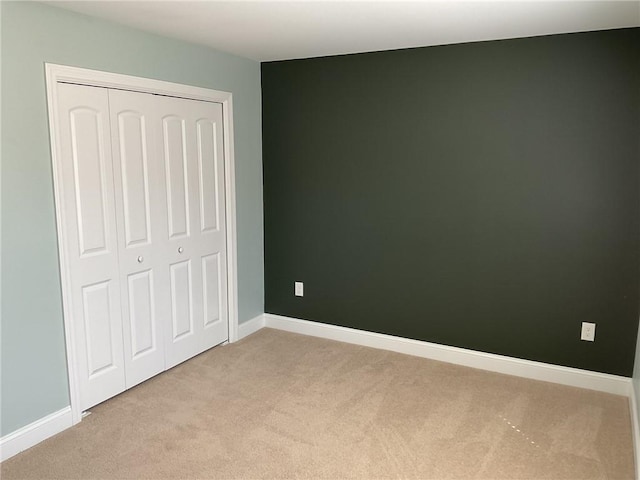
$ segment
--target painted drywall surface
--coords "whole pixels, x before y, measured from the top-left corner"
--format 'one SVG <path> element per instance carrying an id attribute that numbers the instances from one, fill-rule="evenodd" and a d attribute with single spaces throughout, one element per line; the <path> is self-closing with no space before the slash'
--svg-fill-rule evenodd
<path id="1" fill-rule="evenodd" d="M 63 324 L 45 88 L 44 62 L 49 62 L 152 78 L 233 92 L 237 202 L 239 320 L 244 321 L 263 313 L 262 191 L 259 63 L 197 46 L 148 34 L 44 5 L 30 2 L 2 2 L 2 199 L 2 385 L 1 434 L 5 435 L 69 404 L 66 372 Z"/>
<path id="2" fill-rule="evenodd" d="M 640 210 L 638 133 L 640 129 L 640 28 L 267 63 L 262 64 L 264 193 L 265 210 L 265 308 L 267 312 L 538 361 L 627 376 L 632 375 L 638 320 Z M 579 340 L 581 321 L 597 323 L 595 343 Z M 294 297 L 294 281 L 304 281 L 304 297 Z"/>

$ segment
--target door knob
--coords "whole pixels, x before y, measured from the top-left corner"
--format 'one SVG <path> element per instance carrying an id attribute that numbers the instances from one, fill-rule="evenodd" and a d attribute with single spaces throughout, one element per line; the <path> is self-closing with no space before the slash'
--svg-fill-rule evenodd
<path id="1" fill-rule="evenodd" d="M 142 263 L 144 259 L 143 260 L 143 256 L 138 256 L 137 258 L 137 262 L 140 263 Z"/>
<path id="2" fill-rule="evenodd" d="M 183 247 L 178 247 L 178 253 L 181 253 L 179 254 L 183 253 Z"/>

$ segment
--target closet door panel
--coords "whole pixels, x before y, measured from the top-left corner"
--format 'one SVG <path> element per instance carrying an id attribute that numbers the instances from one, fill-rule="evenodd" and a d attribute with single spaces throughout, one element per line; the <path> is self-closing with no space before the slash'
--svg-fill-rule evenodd
<path id="1" fill-rule="evenodd" d="M 177 263 L 170 266 L 171 297 L 172 309 L 172 341 L 175 342 L 194 334 L 193 323 L 193 296 L 191 276 L 191 260 Z"/>
<path id="2" fill-rule="evenodd" d="M 189 219 L 188 186 L 188 171 L 186 145 L 186 132 L 185 119 L 178 116 L 170 115 L 164 117 L 162 122 L 163 136 L 164 157 L 166 176 L 166 194 L 168 205 L 168 225 L 170 238 L 181 238 L 189 235 L 190 224 Z"/>
<path id="3" fill-rule="evenodd" d="M 88 376 L 90 380 L 96 377 L 118 369 L 118 359 L 119 353 L 112 334 L 114 315 L 117 319 L 117 312 L 113 312 L 113 304 L 112 297 L 118 293 L 113 292 L 113 286 L 111 280 L 108 280 L 91 285 L 82 286 L 83 325 L 85 330 L 85 339 L 87 346 L 87 362 Z"/>
<path id="4" fill-rule="evenodd" d="M 73 158 L 74 188 L 76 197 L 78 236 L 81 256 L 107 253 L 107 234 L 108 234 L 106 205 L 108 201 L 106 197 L 108 187 L 105 183 L 105 164 L 107 160 L 104 152 L 102 119 L 104 112 L 89 107 L 75 107 L 69 113 L 72 152 Z"/>
<path id="5" fill-rule="evenodd" d="M 184 100 L 170 97 L 156 97 L 157 114 L 160 119 L 162 137 L 160 143 L 163 154 L 163 161 L 166 180 L 167 215 L 165 221 L 167 232 L 165 247 L 166 260 L 170 273 L 170 335 L 165 336 L 166 363 L 168 368 L 184 361 L 200 352 L 197 325 L 197 320 L 200 316 L 201 287 L 196 279 L 199 272 L 199 265 L 192 261 L 194 249 L 192 225 L 196 225 L 197 216 L 193 211 L 197 206 L 193 193 L 194 184 L 193 175 L 196 167 L 190 146 L 194 141 L 193 137 L 194 133 L 189 116 L 183 105 Z"/>
<path id="6" fill-rule="evenodd" d="M 200 227 L 202 232 L 214 231 L 219 230 L 219 210 L 220 206 L 219 202 L 218 189 L 219 181 L 218 174 L 220 169 L 219 162 L 223 160 L 217 156 L 219 142 L 217 125 L 209 119 L 200 119 L 197 123 L 198 180 L 200 196 Z"/>
<path id="7" fill-rule="evenodd" d="M 157 348 L 158 344 L 157 340 L 155 302 L 155 289 L 152 269 L 128 275 L 128 291 L 129 315 L 131 334 L 131 356 L 134 360 L 138 357 Z"/>
<path id="8" fill-rule="evenodd" d="M 116 217 L 114 211 L 114 200 L 108 95 L 106 89 L 60 83 L 57 87 L 57 116 L 59 149 L 60 157 L 56 165 L 60 198 L 64 205 L 57 207 L 63 212 L 64 236 L 62 240 L 69 272 L 70 303 L 76 332 L 77 370 L 79 385 L 81 409 L 85 410 L 125 390 L 125 377 L 122 338 L 121 296 L 118 287 L 118 266 Z"/>
<path id="9" fill-rule="evenodd" d="M 167 218 L 168 240 L 167 253 L 174 277 L 172 287 L 176 292 L 171 294 L 174 333 L 167 341 L 167 362 L 170 367 L 229 339 L 226 311 L 226 252 L 224 222 L 224 182 L 222 133 L 222 108 L 220 104 L 165 97 L 158 97 L 158 106 L 161 113 L 163 138 L 160 143 L 163 147 L 166 174 L 176 177 L 171 181 L 167 180 L 167 198 L 179 200 L 178 207 L 169 207 L 170 212 Z M 177 223 L 176 217 L 184 205 L 184 223 Z M 179 278 L 183 279 L 182 295 L 178 295 Z M 182 299 L 187 298 L 188 291 L 190 300 L 188 308 Z M 189 262 L 188 274 L 184 263 L 188 258 Z"/>
<path id="10" fill-rule="evenodd" d="M 146 118 L 141 113 L 124 111 L 118 115 L 118 130 L 120 137 L 119 151 L 122 186 L 125 241 L 125 247 L 150 243 L 150 233 L 149 174 L 148 155 L 146 139 Z"/>
<path id="11" fill-rule="evenodd" d="M 164 256 L 166 204 L 163 186 L 165 182 L 164 171 L 160 153 L 156 145 L 158 136 L 153 95 L 116 90 L 109 90 L 111 116 L 116 200 L 116 215 L 118 223 L 120 285 L 123 307 L 123 336 L 127 389 L 165 370 L 164 332 L 168 321 L 168 270 Z"/>
<path id="12" fill-rule="evenodd" d="M 216 253 L 202 257 L 202 267 L 204 300 L 204 308 L 203 327 L 207 328 L 222 320 L 221 301 L 222 293 L 221 289 L 223 282 L 221 280 L 224 272 L 221 271 L 220 253 Z"/>
<path id="13" fill-rule="evenodd" d="M 222 105 L 205 102 L 193 102 L 193 113 L 196 120 L 196 152 L 198 160 L 198 190 L 200 229 L 196 240 L 202 268 L 203 304 L 202 331 L 203 348 L 207 348 L 216 344 L 228 337 L 227 296 L 226 271 L 227 267 L 226 246 L 226 232 L 224 170 L 224 154 L 222 118 Z"/>

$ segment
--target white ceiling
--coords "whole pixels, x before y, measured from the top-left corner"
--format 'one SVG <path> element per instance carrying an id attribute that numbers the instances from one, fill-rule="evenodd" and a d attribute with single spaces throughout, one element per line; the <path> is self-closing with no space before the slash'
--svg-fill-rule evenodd
<path id="1" fill-rule="evenodd" d="M 126 0 L 122 1 L 48 1 L 52 5 L 117 22 L 143 30 L 208 46 L 223 51 L 260 61 L 278 60 L 466 42 L 640 26 L 640 1 L 581 1 L 577 0 L 547 1 L 313 1 L 306 0 L 288 1 L 193 1 L 189 0 L 155 1 Z"/>

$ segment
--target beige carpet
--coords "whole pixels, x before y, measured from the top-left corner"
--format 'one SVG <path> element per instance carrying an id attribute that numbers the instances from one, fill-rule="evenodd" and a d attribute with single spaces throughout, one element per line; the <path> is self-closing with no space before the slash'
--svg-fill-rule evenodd
<path id="1" fill-rule="evenodd" d="M 517 378 L 414 357 L 268 329 L 264 329 L 242 341 L 210 351 L 92 409 L 92 413 L 78 425 L 1 464 L 2 479 L 124 478 L 293 478 L 588 479 L 594 478 L 633 479 L 634 469 L 628 401 L 623 397 Z"/>

